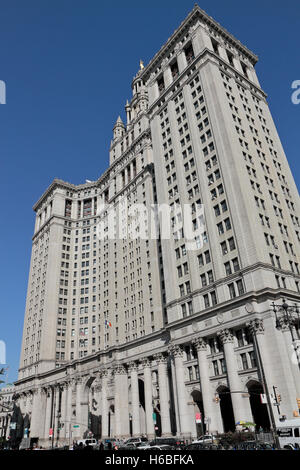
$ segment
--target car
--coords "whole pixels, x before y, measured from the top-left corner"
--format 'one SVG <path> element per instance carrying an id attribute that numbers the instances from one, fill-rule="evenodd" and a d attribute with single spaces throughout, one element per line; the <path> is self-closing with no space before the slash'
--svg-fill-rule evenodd
<path id="1" fill-rule="evenodd" d="M 113 447 L 113 449 L 118 450 L 136 450 L 138 448 L 136 444 L 134 443 L 130 443 L 126 444 L 123 444 L 119 446 Z"/>
<path id="2" fill-rule="evenodd" d="M 202 443 L 196 443 L 194 442 L 188 445 L 184 447 L 186 448 L 183 450 L 206 450 L 206 446 Z"/>
<path id="3" fill-rule="evenodd" d="M 145 437 L 138 438 L 132 437 L 133 438 L 128 438 L 124 443 L 124 445 L 131 444 L 138 445 L 136 444 L 144 442 L 148 443 L 148 439 Z"/>
<path id="4" fill-rule="evenodd" d="M 192 441 L 192 443 L 213 444 L 218 444 L 219 442 L 219 440 L 217 436 L 212 434 L 205 434 L 207 435 L 203 435 L 196 439 L 197 440 Z"/>
<path id="5" fill-rule="evenodd" d="M 286 444 L 283 446 L 283 450 L 298 450 L 298 448 L 294 445 L 291 443 L 287 443 L 289 444 Z"/>
<path id="6" fill-rule="evenodd" d="M 168 445 L 173 447 L 177 449 L 184 446 L 185 444 L 184 440 L 175 437 L 171 438 L 164 438 L 158 437 L 150 442 L 150 446 L 154 446 L 158 445 L 159 446 L 164 445 Z"/>
<path id="7" fill-rule="evenodd" d="M 97 440 L 93 438 L 86 438 L 88 439 L 83 439 L 77 440 L 76 444 L 79 446 L 80 446 L 87 447 L 85 446 L 96 447 L 97 445 Z"/>
<path id="8" fill-rule="evenodd" d="M 146 445 L 141 445 L 136 448 L 139 450 L 173 450 L 176 448 L 173 446 L 164 444 L 158 445 L 148 445 L 144 444 Z"/>

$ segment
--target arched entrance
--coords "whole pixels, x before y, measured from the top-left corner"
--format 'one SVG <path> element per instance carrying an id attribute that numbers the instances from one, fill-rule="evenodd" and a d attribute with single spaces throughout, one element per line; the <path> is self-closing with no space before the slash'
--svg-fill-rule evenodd
<path id="1" fill-rule="evenodd" d="M 194 419 L 196 419 L 196 413 L 200 414 L 201 420 L 200 424 L 196 422 L 196 428 L 197 438 L 205 433 L 206 433 L 207 427 L 207 426 L 205 422 L 205 417 L 203 404 L 202 393 L 198 390 L 194 390 L 191 394 L 192 399 L 193 397 L 194 407 Z"/>
<path id="2" fill-rule="evenodd" d="M 250 395 L 250 404 L 253 417 L 253 420 L 256 425 L 257 432 L 261 427 L 264 431 L 270 430 L 270 424 L 268 412 L 266 404 L 262 404 L 260 395 L 264 393 L 263 387 L 258 381 L 252 380 L 246 384 Z"/>
<path id="3" fill-rule="evenodd" d="M 224 432 L 230 432 L 228 431 L 234 432 L 235 430 L 235 423 L 233 410 L 231 396 L 230 392 L 228 387 L 224 386 L 220 386 L 217 390 L 218 396 L 219 394 L 220 403 L 220 407 L 223 424 Z"/>
<path id="4" fill-rule="evenodd" d="M 95 416 L 93 412 L 93 400 L 92 385 L 95 380 L 95 377 L 89 377 L 83 388 L 82 392 L 80 408 L 79 421 L 80 428 L 82 429 L 84 438 L 91 437 L 94 433 L 98 434 L 99 430 L 98 429 L 98 422 L 96 422 Z"/>

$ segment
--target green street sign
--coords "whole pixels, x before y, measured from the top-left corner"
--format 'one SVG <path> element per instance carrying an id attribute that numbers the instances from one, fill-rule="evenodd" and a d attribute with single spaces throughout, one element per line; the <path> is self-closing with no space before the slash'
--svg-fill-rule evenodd
<path id="1" fill-rule="evenodd" d="M 79 428 L 81 426 L 77 425 L 73 425 L 73 428 Z"/>

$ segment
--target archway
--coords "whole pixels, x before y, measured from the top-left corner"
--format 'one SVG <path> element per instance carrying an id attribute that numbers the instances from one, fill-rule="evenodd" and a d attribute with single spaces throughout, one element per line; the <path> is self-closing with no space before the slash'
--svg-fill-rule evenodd
<path id="1" fill-rule="evenodd" d="M 230 432 L 228 431 L 234 432 L 235 430 L 235 422 L 232 404 L 231 395 L 228 387 L 224 386 L 220 386 L 217 390 L 218 396 L 219 394 L 220 403 L 220 407 L 223 424 L 224 432 Z"/>
<path id="2" fill-rule="evenodd" d="M 85 438 L 97 435 L 99 434 L 99 421 L 93 412 L 94 411 L 93 400 L 93 394 L 92 385 L 95 380 L 94 375 L 88 378 L 82 391 L 80 413 L 80 425 L 83 431 L 83 437 Z"/>
<path id="3" fill-rule="evenodd" d="M 196 413 L 200 413 L 201 415 L 201 422 L 199 423 L 196 422 L 196 429 L 197 437 L 201 436 L 202 435 L 206 432 L 207 428 L 205 421 L 204 407 L 203 404 L 202 393 L 198 390 L 194 390 L 191 394 L 192 399 L 193 397 L 194 407 L 194 419 L 196 419 Z"/>
<path id="4" fill-rule="evenodd" d="M 248 391 L 250 395 L 250 404 L 253 417 L 253 420 L 256 425 L 256 430 L 259 430 L 260 427 L 264 430 L 270 430 L 270 422 L 267 408 L 266 404 L 261 403 L 261 397 L 260 395 L 264 393 L 263 387 L 258 381 L 252 380 L 247 383 Z"/>

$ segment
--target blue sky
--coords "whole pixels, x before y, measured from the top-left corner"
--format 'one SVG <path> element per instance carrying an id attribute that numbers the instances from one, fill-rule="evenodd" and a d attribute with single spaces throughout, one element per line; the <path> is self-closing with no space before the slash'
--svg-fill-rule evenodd
<path id="1" fill-rule="evenodd" d="M 16 380 L 19 359 L 34 219 L 32 206 L 55 177 L 78 184 L 88 179 L 96 179 L 108 166 L 108 151 L 114 123 L 119 113 L 123 118 L 126 99 L 131 97 L 131 81 L 137 71 L 140 58 L 148 62 L 194 6 L 195 1 L 179 0 L 126 1 L 71 0 L 0 0 L 0 79 L 7 83 L 7 105 L 0 105 L 0 169 L 1 173 L 0 198 L 2 211 L 0 284 L 1 288 L 1 319 L 0 338 L 7 343 L 8 382 Z M 298 158 L 300 106 L 291 103 L 291 83 L 300 78 L 299 59 L 300 3 L 296 1 L 253 0 L 249 3 L 238 0 L 204 0 L 199 2 L 200 6 L 260 57 L 257 69 L 261 85 L 268 95 L 269 104 L 296 181 L 299 182 L 300 166 Z"/>

